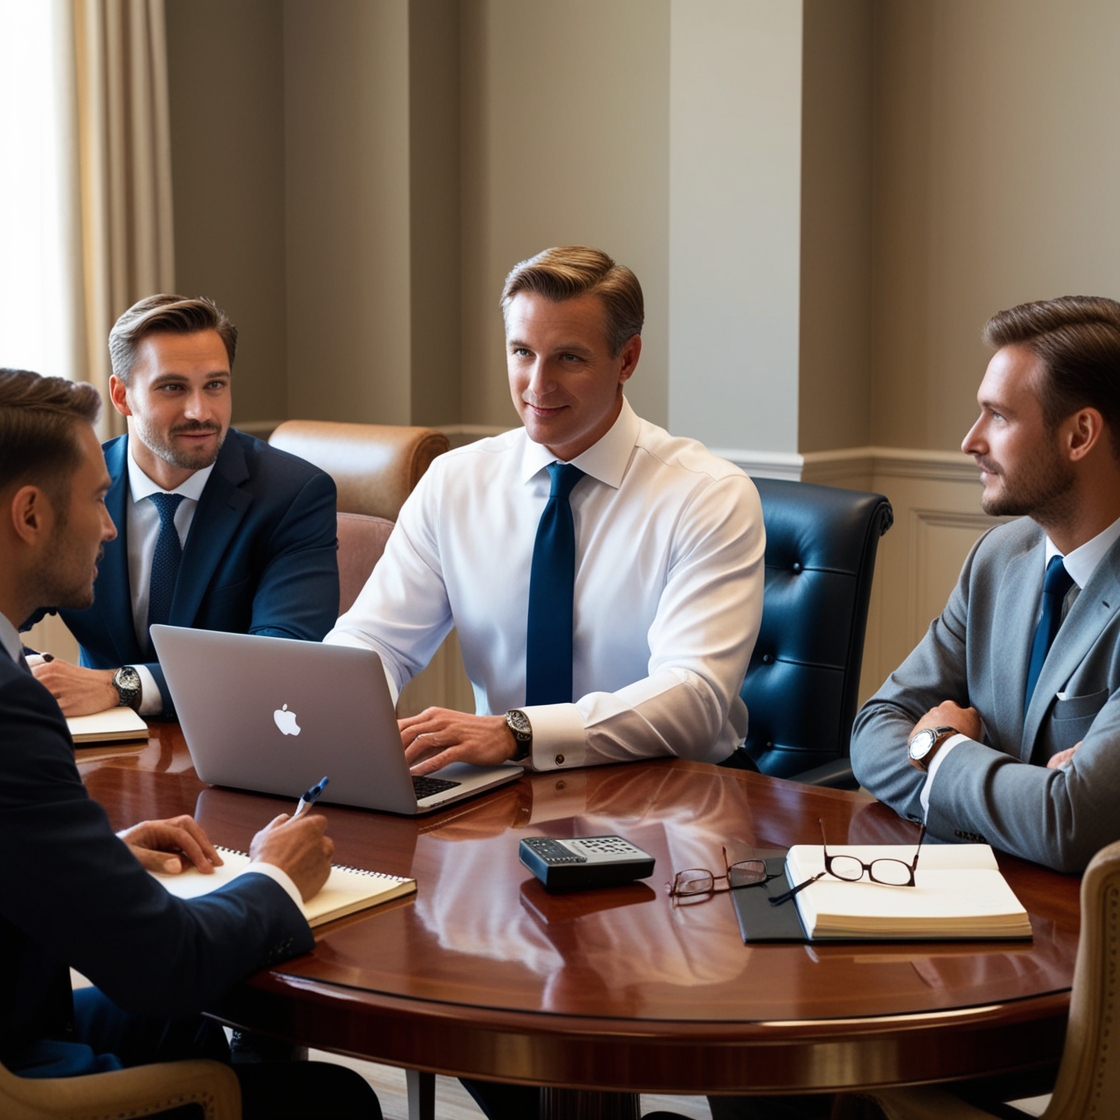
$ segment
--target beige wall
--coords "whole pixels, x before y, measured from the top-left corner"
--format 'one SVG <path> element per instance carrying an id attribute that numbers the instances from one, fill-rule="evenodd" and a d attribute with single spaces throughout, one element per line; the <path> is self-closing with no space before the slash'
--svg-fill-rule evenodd
<path id="1" fill-rule="evenodd" d="M 799 228 L 802 4 L 763 0 L 674 0 L 672 7 L 670 90 L 670 420 L 673 430 L 719 448 L 750 448 L 791 453 L 797 451 Z"/>
<path id="2" fill-rule="evenodd" d="M 665 0 L 568 0 L 564 3 L 527 3 L 522 0 L 465 0 L 462 6 L 463 84 L 462 142 L 463 146 L 463 420 L 472 424 L 509 426 L 517 422 L 506 387 L 502 328 L 497 302 L 505 275 L 514 263 L 551 244 L 595 244 L 634 269 L 643 284 L 647 315 L 642 362 L 627 392 L 638 409 L 659 423 L 666 421 L 669 313 L 668 272 L 668 101 L 669 3 Z"/>
<path id="3" fill-rule="evenodd" d="M 872 170 L 872 0 L 808 0 L 804 8 L 803 38 L 799 255 L 800 261 L 797 450 L 806 453 L 867 445 L 870 441 L 871 262 Z"/>
<path id="4" fill-rule="evenodd" d="M 871 427 L 873 443 L 921 448 L 955 448 L 974 418 L 976 389 L 988 356 L 979 341 L 979 330 L 990 313 L 1019 302 L 1071 293 L 1120 296 L 1120 224 L 1113 219 L 1120 169 L 1120 66 L 1120 6 L 1108 0 L 1055 4 L 1046 0 L 939 0 L 920 3 L 880 2 L 875 5 L 874 355 Z"/>
<path id="5" fill-rule="evenodd" d="M 291 416 L 398 424 L 410 422 L 411 384 L 408 2 L 404 0 L 332 0 L 328 3 L 284 0 L 284 98 L 288 316 L 288 409 Z"/>
<path id="6" fill-rule="evenodd" d="M 282 9 L 274 0 L 166 0 L 172 143 L 172 160 L 177 288 L 186 295 L 208 295 L 228 312 L 241 331 L 234 389 L 235 422 L 286 418 L 287 377 L 284 154 Z"/>

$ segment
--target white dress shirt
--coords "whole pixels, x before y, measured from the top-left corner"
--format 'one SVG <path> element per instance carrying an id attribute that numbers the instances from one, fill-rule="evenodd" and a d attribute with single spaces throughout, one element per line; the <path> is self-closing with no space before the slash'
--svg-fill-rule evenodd
<path id="1" fill-rule="evenodd" d="M 200 498 L 214 465 L 196 471 L 183 484 L 171 491 L 165 491 L 146 474 L 132 457 L 133 442 L 130 438 L 127 460 L 130 497 L 126 510 L 126 533 L 131 599 L 135 631 L 142 649 L 148 645 L 148 608 L 153 557 L 161 525 L 159 513 L 154 502 L 147 500 L 155 493 L 181 494 L 184 498 L 175 512 L 174 522 L 182 546 L 185 542 Z M 150 671 L 142 664 L 135 667 L 141 679 L 142 693 L 138 711 L 142 716 L 159 714 L 167 705 Z"/>
<path id="2" fill-rule="evenodd" d="M 1063 602 L 1062 615 L 1064 619 L 1080 591 L 1088 582 L 1097 566 L 1120 536 L 1120 518 L 1107 528 L 1063 557 L 1063 564 L 1073 583 Z M 967 736 L 960 734 L 951 737 L 940 747 L 929 765 L 928 773 L 919 795 L 923 809 L 928 815 L 930 794 L 935 776 L 941 764 L 955 746 L 962 742 L 969 741 Z M 1054 556 L 1063 556 L 1051 539 L 1047 536 L 1044 557 L 1044 570 Z M 1037 613 L 1041 616 L 1041 602 Z M 1057 698 L 1064 699 L 1063 694 L 1059 693 Z"/>
<path id="3" fill-rule="evenodd" d="M 438 456 L 403 507 L 385 552 L 362 592 L 324 641 L 370 647 L 379 653 L 395 692 L 426 665 L 452 626 L 456 627 L 479 715 L 525 709 L 533 729 L 532 765 L 539 770 L 672 755 L 719 763 L 744 741 L 748 714 L 738 694 L 758 631 L 763 599 L 765 537 L 758 494 L 746 474 L 691 440 L 677 438 L 637 417 L 625 400 L 619 418 L 599 442 L 572 461 L 587 474 L 571 494 L 576 543 L 573 655 L 573 703 L 525 707 L 525 667 L 529 577 L 536 530 L 551 487 L 546 467 L 556 458 L 519 429 Z"/>

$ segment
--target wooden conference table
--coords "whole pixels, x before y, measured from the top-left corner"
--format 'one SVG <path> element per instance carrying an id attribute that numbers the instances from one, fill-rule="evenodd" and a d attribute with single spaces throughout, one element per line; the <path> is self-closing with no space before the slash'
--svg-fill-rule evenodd
<path id="1" fill-rule="evenodd" d="M 1079 924 L 1078 881 L 1009 857 L 999 859 L 1005 875 L 1032 917 L 1033 942 L 743 946 L 728 895 L 675 907 L 663 888 L 674 870 L 700 866 L 722 871 L 722 844 L 733 861 L 757 850 L 819 841 L 818 817 L 830 842 L 914 842 L 915 829 L 867 797 L 675 760 L 527 776 L 509 787 L 433 816 L 416 819 L 325 806 L 339 863 L 416 877 L 418 894 L 320 929 L 315 951 L 250 978 L 219 1011 L 227 1021 L 313 1046 L 419 1070 L 556 1087 L 545 1095 L 546 1112 L 561 1116 L 573 1101 L 562 1087 L 622 1093 L 777 1093 L 944 1080 L 1037 1067 L 1057 1060 L 1063 1043 Z M 200 784 L 176 726 L 155 726 L 148 745 L 78 759 L 88 788 L 119 828 L 144 819 L 193 812 L 218 844 L 245 849 L 254 831 L 291 803 Z M 517 860 L 518 839 L 529 834 L 592 835 L 618 832 L 655 856 L 658 865 L 647 885 L 550 897 Z M 634 1097 L 594 1098 L 618 1115 L 636 1115 Z"/>

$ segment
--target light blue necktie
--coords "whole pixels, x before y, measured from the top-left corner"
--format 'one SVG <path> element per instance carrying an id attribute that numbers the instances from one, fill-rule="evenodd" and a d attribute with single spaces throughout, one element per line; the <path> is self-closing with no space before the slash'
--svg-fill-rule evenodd
<path id="1" fill-rule="evenodd" d="M 181 544 L 174 520 L 176 510 L 184 499 L 183 495 L 156 493 L 149 496 L 159 512 L 161 523 L 153 556 L 148 607 L 148 628 L 157 623 L 166 624 L 170 616 L 170 610 L 182 554 Z"/>
<path id="2" fill-rule="evenodd" d="M 1047 565 L 1042 592 L 1042 608 L 1032 644 L 1024 704 L 1024 713 L 1028 708 L 1044 662 L 1061 624 L 1064 599 L 1074 582 L 1065 569 L 1062 557 L 1054 556 Z"/>
<path id="3" fill-rule="evenodd" d="M 569 703 L 573 700 L 572 689 L 575 552 L 574 524 L 569 498 L 571 491 L 585 473 L 573 465 L 554 462 L 547 467 L 552 481 L 550 495 L 538 525 L 531 568 L 527 631 L 526 680 L 526 705 Z"/>

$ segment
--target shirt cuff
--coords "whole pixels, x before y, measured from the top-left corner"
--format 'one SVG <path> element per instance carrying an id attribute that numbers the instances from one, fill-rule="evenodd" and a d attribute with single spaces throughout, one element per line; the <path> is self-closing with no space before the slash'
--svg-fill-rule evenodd
<path id="1" fill-rule="evenodd" d="M 253 861 L 240 873 L 241 875 L 256 873 L 270 878 L 281 886 L 300 910 L 303 910 L 302 896 L 291 877 L 279 867 L 263 861 Z"/>
<path id="2" fill-rule="evenodd" d="M 543 771 L 584 766 L 587 751 L 586 744 L 586 731 L 582 714 L 574 704 L 553 704 L 522 708 L 529 720 L 533 735 L 530 762 L 533 770 Z"/>
<path id="3" fill-rule="evenodd" d="M 141 701 L 137 711 L 140 716 L 155 716 L 160 714 L 165 708 L 163 697 L 153 675 L 145 665 L 140 664 L 132 666 L 138 674 L 141 684 Z"/>
<path id="4" fill-rule="evenodd" d="M 930 792 L 937 770 L 953 748 L 962 742 L 970 741 L 967 735 L 957 734 L 948 739 L 940 746 L 930 763 L 925 781 L 920 792 L 920 800 L 924 814 L 928 819 Z"/>

